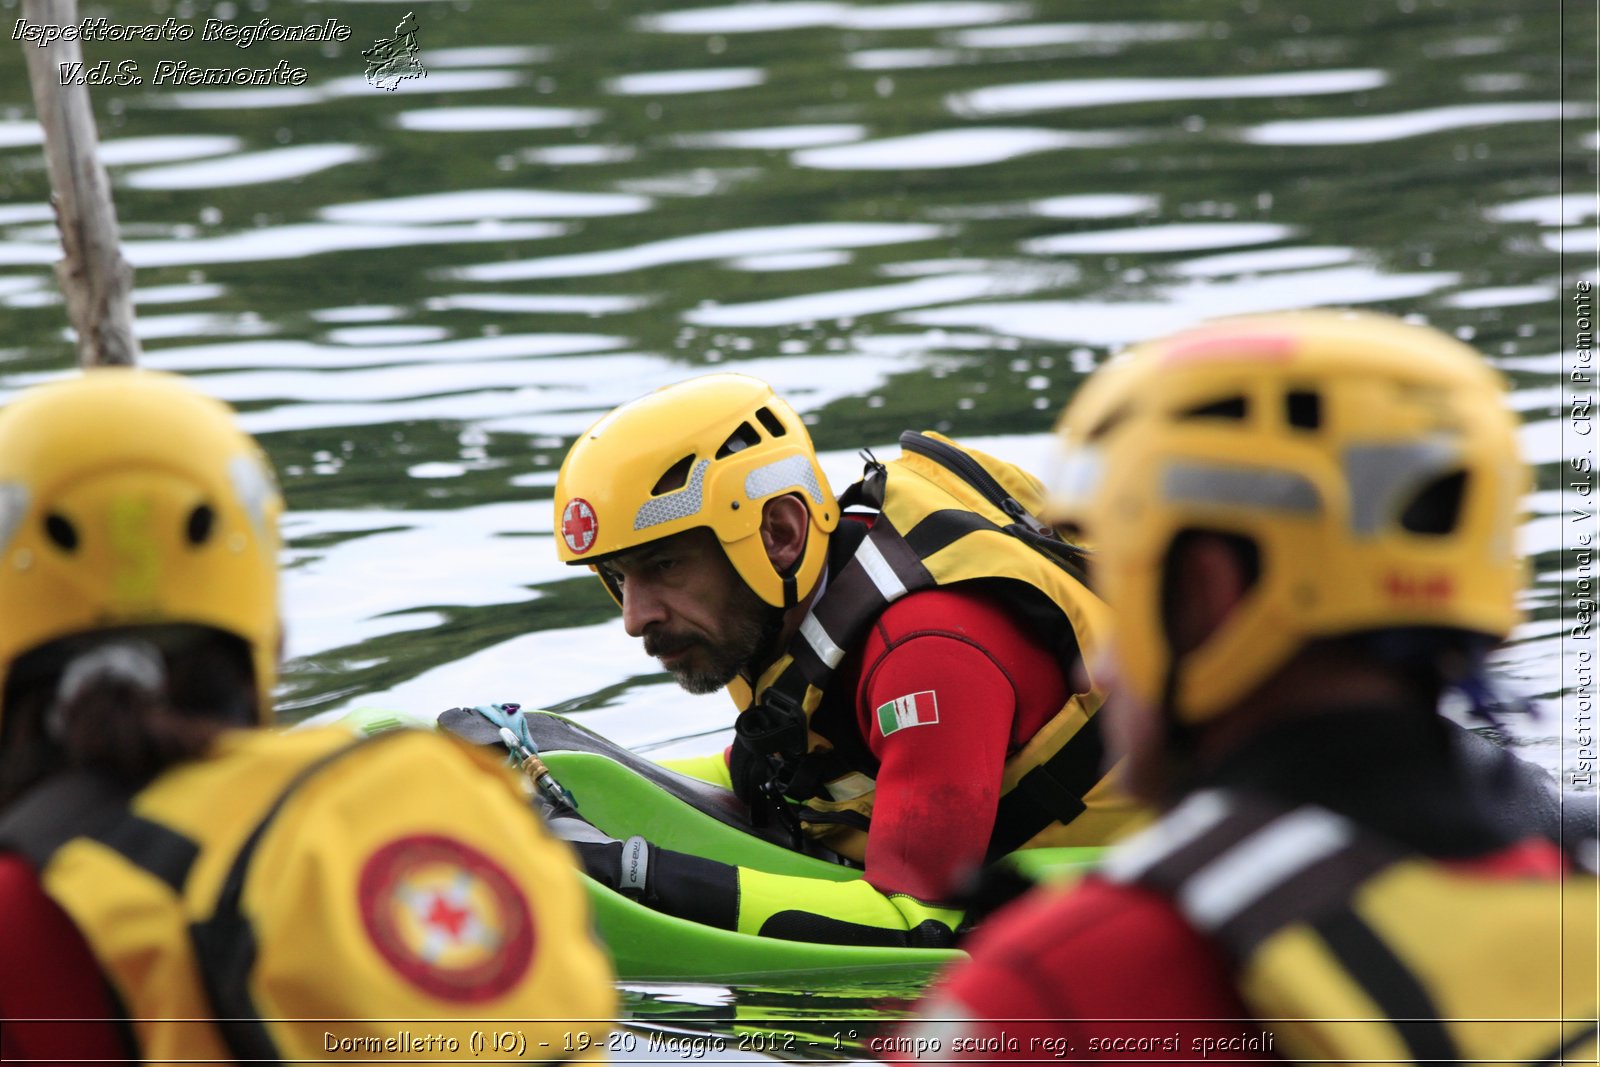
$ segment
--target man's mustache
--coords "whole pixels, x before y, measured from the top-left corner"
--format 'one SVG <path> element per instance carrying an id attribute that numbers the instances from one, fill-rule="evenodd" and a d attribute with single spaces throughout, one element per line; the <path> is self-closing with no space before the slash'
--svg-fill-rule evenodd
<path id="1" fill-rule="evenodd" d="M 704 643 L 701 638 L 688 634 L 676 634 L 665 631 L 647 631 L 643 637 L 643 646 L 647 655 L 658 658 L 682 652 Z"/>

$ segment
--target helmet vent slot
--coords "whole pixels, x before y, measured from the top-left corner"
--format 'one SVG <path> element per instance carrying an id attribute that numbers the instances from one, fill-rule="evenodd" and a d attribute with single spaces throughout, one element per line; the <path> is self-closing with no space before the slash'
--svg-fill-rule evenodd
<path id="1" fill-rule="evenodd" d="M 1086 435 L 1085 439 L 1086 443 L 1093 443 L 1104 437 L 1120 423 L 1126 419 L 1130 413 L 1129 407 L 1124 405 L 1113 412 L 1096 424 Z"/>
<path id="2" fill-rule="evenodd" d="M 1285 395 L 1285 416 L 1289 425 L 1302 429 L 1315 430 L 1320 428 L 1322 419 L 1320 394 L 1312 391 L 1291 391 Z"/>
<path id="3" fill-rule="evenodd" d="M 696 456 L 690 454 L 674 464 L 663 473 L 652 488 L 652 496 L 660 496 L 683 488 L 687 483 Z"/>
<path id="4" fill-rule="evenodd" d="M 201 504 L 192 509 L 186 524 L 185 535 L 190 545 L 198 547 L 209 539 L 215 524 L 215 511 L 207 504 Z"/>
<path id="5" fill-rule="evenodd" d="M 1183 419 L 1202 418 L 1210 418 L 1236 420 L 1244 420 L 1248 414 L 1248 403 L 1245 396 L 1236 395 L 1186 409 L 1180 413 Z"/>
<path id="6" fill-rule="evenodd" d="M 786 436 L 786 429 L 776 415 L 768 408 L 764 406 L 757 409 L 756 414 L 757 419 L 772 437 L 776 438 Z"/>
<path id="7" fill-rule="evenodd" d="M 721 459 L 755 445 L 759 444 L 761 439 L 757 431 L 747 422 L 743 422 L 729 436 L 717 451 L 714 458 Z"/>
<path id="8" fill-rule="evenodd" d="M 44 520 L 44 528 L 48 539 L 65 552 L 74 552 L 79 545 L 79 536 L 72 522 L 58 513 L 49 513 Z"/>
<path id="9" fill-rule="evenodd" d="M 1437 536 L 1451 534 L 1457 526 L 1466 487 L 1467 475 L 1465 471 L 1456 471 L 1433 480 L 1413 497 L 1400 516 L 1400 526 L 1412 533 Z"/>

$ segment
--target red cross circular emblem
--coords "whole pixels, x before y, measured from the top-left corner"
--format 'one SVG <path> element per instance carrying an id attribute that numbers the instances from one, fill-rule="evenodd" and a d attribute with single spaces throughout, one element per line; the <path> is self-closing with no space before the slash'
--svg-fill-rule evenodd
<path id="1" fill-rule="evenodd" d="M 598 522 L 594 510 L 588 502 L 581 498 L 573 498 L 567 502 L 563 510 L 560 532 L 567 546 L 573 553 L 581 555 L 589 550 L 595 542 L 598 529 Z"/>
<path id="2" fill-rule="evenodd" d="M 359 904 L 366 932 L 381 956 L 405 979 L 432 996 L 459 1002 L 477 1002 L 503 995 L 524 977 L 533 957 L 535 930 L 527 903 L 509 876 L 494 860 L 460 841 L 436 835 L 417 835 L 394 840 L 375 851 L 362 867 L 358 887 Z"/>

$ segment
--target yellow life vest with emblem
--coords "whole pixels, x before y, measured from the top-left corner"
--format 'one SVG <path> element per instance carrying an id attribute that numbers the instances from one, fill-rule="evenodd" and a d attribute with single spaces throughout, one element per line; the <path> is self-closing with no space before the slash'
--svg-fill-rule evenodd
<path id="1" fill-rule="evenodd" d="M 288 733 L 237 730 L 221 737 L 208 757 L 178 765 L 132 794 L 96 776 L 66 772 L 21 797 L 0 819 L 0 847 L 30 860 L 45 891 L 74 921 L 127 1014 L 138 1057 L 146 1061 L 266 1062 L 352 1059 L 489 1060 L 592 1058 L 602 1052 L 616 1004 L 608 961 L 590 933 L 586 899 L 569 855 L 544 832 L 513 781 L 492 758 L 442 737 L 403 730 L 356 742 L 342 729 Z"/>
<path id="2" fill-rule="evenodd" d="M 1500 875 L 1451 867 L 1411 852 L 1324 808 L 1309 806 L 1287 809 L 1231 791 L 1209 790 L 1192 795 L 1144 834 L 1128 842 L 1103 865 L 1098 876 L 1157 890 L 1232 960 L 1242 997 L 1285 1058 L 1305 1062 L 1595 1063 L 1596 1051 L 1599 882 L 1591 871 L 1569 870 L 1561 878 Z"/>
<path id="3" fill-rule="evenodd" d="M 1032 516 L 1042 503 L 1042 485 L 1027 471 L 932 433 L 907 432 L 901 436 L 902 457 L 881 463 L 869 456 L 865 477 L 841 495 L 840 504 L 876 512 L 875 519 L 846 560 L 831 564 L 826 587 L 808 611 L 792 644 L 754 683 L 738 677 L 727 688 L 740 710 L 730 764 L 731 785 L 753 809 L 793 821 L 799 831 L 852 860 L 863 858 L 874 789 L 869 767 L 843 759 L 830 741 L 811 727 L 834 671 L 888 605 L 913 591 L 976 582 L 1000 596 L 1054 645 L 1061 663 L 1092 662 L 1109 624 L 1109 609 L 1086 587 L 1082 553 Z M 1077 694 L 1005 763 L 1001 801 L 989 850 L 990 859 L 1022 847 L 1106 843 L 1143 814 L 1102 779 L 1098 712 L 1104 693 L 1095 685 Z M 843 539 L 851 524 L 843 524 L 833 537 Z"/>

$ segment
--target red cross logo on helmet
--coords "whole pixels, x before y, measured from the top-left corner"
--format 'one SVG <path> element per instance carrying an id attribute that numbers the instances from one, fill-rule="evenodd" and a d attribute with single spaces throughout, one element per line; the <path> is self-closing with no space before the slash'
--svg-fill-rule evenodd
<path id="1" fill-rule="evenodd" d="M 594 511 L 590 504 L 581 498 L 573 498 L 567 502 L 563 510 L 560 532 L 568 548 L 576 554 L 583 554 L 591 548 L 595 541 L 598 529 L 598 522 Z"/>

